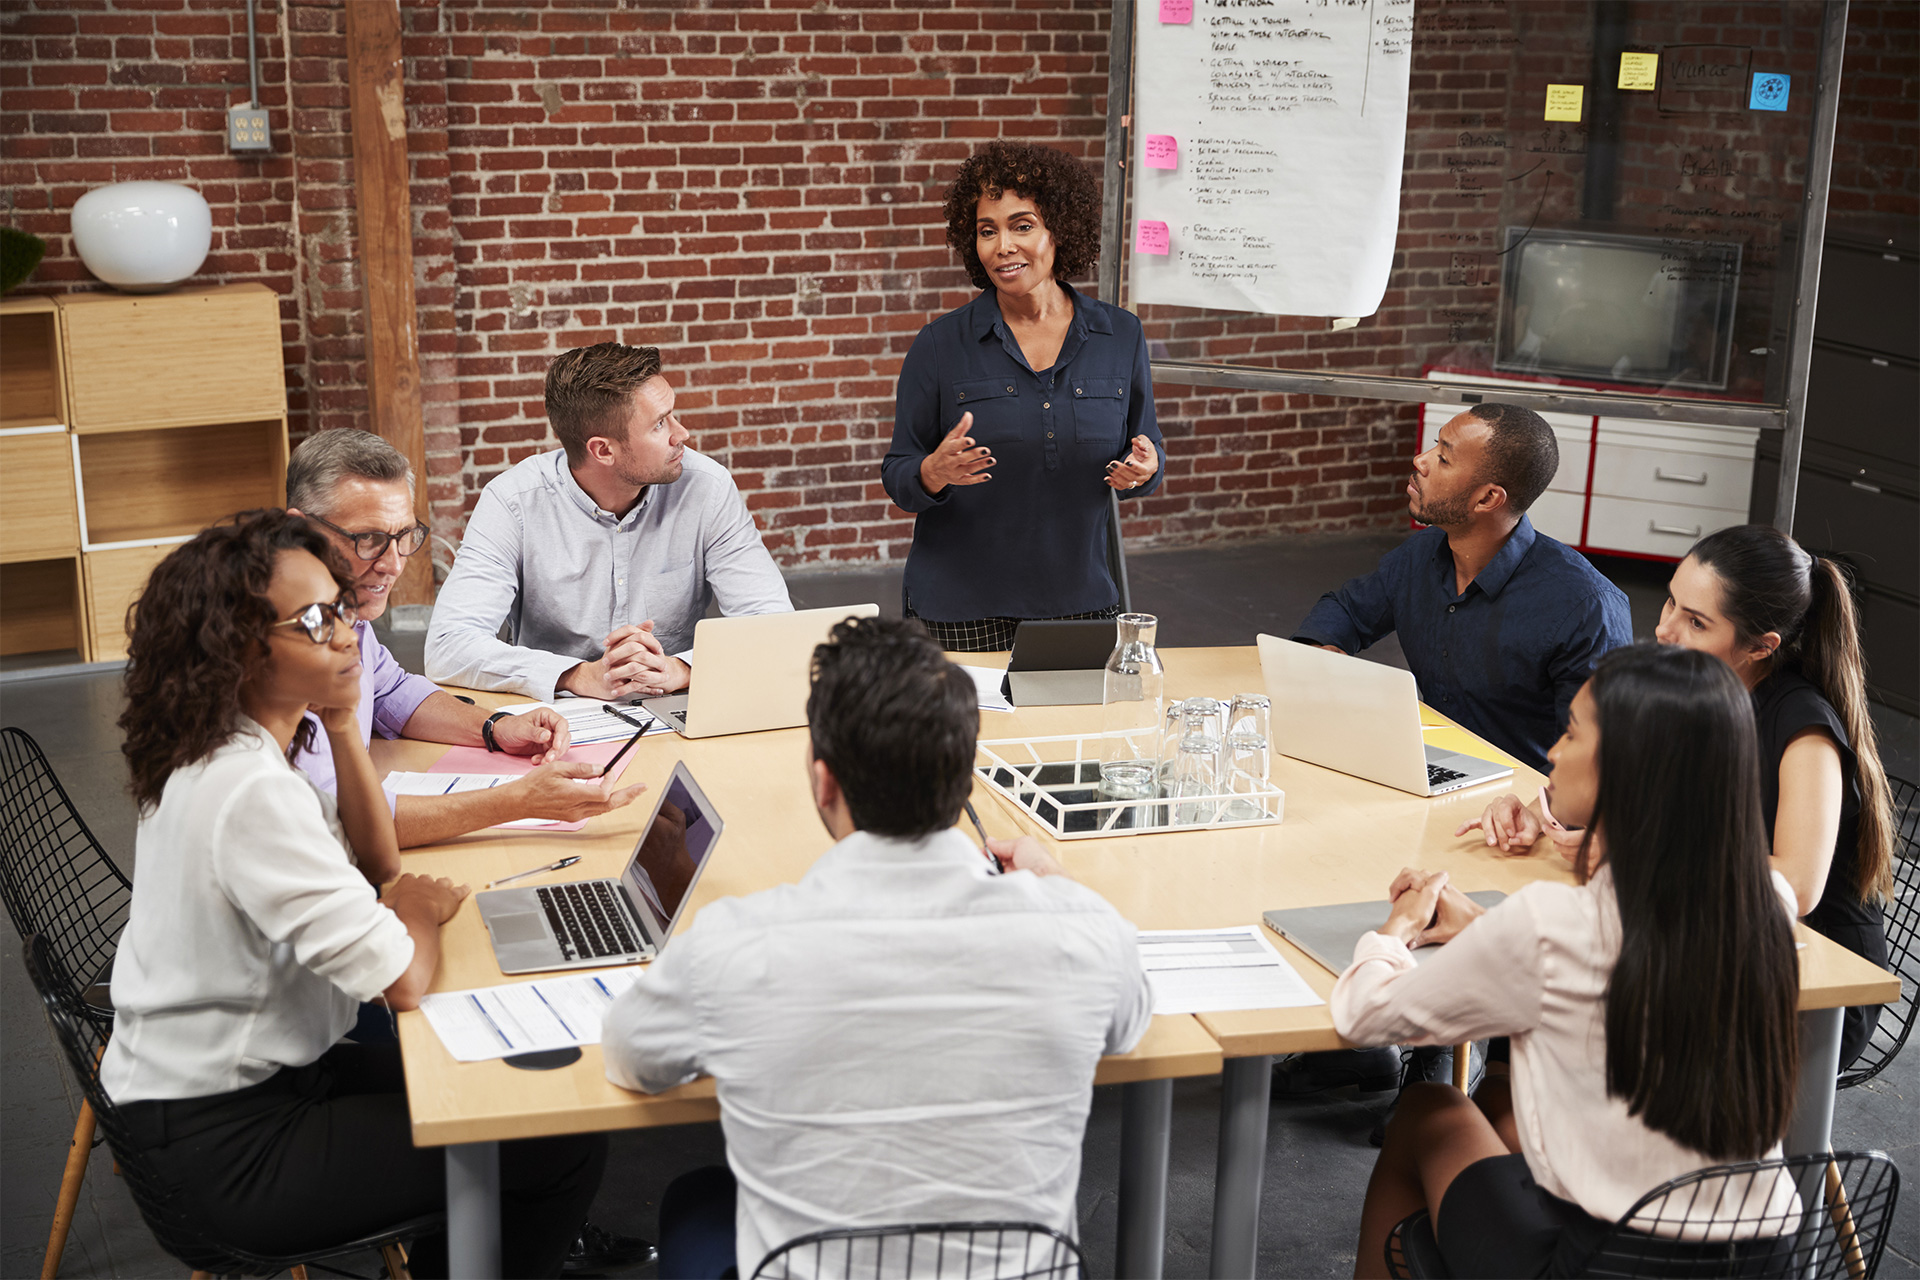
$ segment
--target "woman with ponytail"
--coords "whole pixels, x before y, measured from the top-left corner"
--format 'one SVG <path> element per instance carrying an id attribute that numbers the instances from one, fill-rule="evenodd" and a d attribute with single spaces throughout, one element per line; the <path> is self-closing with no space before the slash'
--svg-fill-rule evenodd
<path id="1" fill-rule="evenodd" d="M 1656 639 L 1709 653 L 1728 663 L 1752 694 L 1761 745 L 1760 788 L 1774 867 L 1788 879 L 1807 925 L 1883 968 L 1889 959 L 1880 902 L 1891 886 L 1892 828 L 1890 795 L 1868 710 L 1856 612 L 1847 581 L 1835 563 L 1812 555 L 1771 526 L 1751 524 L 1720 530 L 1697 543 L 1673 574 Z M 1864 1005 L 1845 1011 L 1839 1064 L 1844 1068 L 1866 1048 L 1881 1008 Z"/>
<path id="2" fill-rule="evenodd" d="M 1436 873 L 1404 871 L 1391 887 L 1392 912 L 1379 930 L 1362 937 L 1330 1000 L 1336 1029 L 1352 1044 L 1443 1044 L 1501 1035 L 1511 1036 L 1511 1081 L 1488 1078 L 1475 1098 L 1438 1083 L 1410 1085 L 1389 1125 L 1363 1208 L 1355 1276 L 1386 1276 L 1384 1242 L 1395 1222 L 1426 1207 L 1451 1274 L 1485 1276 L 1579 1275 L 1598 1238 L 1644 1194 L 1665 1181 L 1713 1164 L 1777 1156 L 1792 1109 L 1798 1063 L 1797 972 L 1789 887 L 1769 866 L 1759 793 L 1759 748 L 1748 694 L 1726 665 L 1704 654 L 1644 643 L 1607 654 L 1573 700 L 1567 729 L 1549 754 L 1551 810 L 1584 832 L 1575 856 L 1575 884 L 1535 882 L 1484 912 Z M 1750 1192 L 1730 1190 L 1728 1203 L 1703 1198 L 1685 1210 L 1687 1240 L 1755 1230 Z M 1793 1187 L 1784 1177 L 1768 1189 L 1767 1216 L 1794 1213 Z M 1452 940 L 1416 966 L 1411 947 Z"/>

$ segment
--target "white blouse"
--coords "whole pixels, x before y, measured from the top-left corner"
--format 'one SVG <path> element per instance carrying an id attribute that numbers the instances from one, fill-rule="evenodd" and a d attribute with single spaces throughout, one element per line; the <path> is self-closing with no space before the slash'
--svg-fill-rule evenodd
<path id="1" fill-rule="evenodd" d="M 358 1004 L 385 991 L 410 965 L 415 947 L 404 926 L 357 870 L 332 799 L 287 763 L 274 739 L 258 724 L 246 719 L 233 740 L 167 779 L 159 805 L 138 823 L 131 912 L 113 966 L 111 985 L 117 1021 L 100 1069 L 103 1085 L 116 1102 L 213 1096 L 257 1084 L 284 1066 L 303 1066 L 319 1058 L 354 1023 Z"/>
<path id="2" fill-rule="evenodd" d="M 1336 1029 L 1355 1045 L 1450 1044 L 1502 1035 L 1510 1036 L 1513 1106 L 1521 1147 L 1534 1180 L 1544 1189 L 1602 1219 L 1617 1220 L 1642 1196 L 1667 1180 L 1720 1163 L 1644 1125 L 1606 1086 L 1605 991 L 1621 945 L 1618 905 L 1604 865 L 1585 887 L 1538 881 L 1513 894 L 1417 964 L 1402 942 L 1373 931 L 1361 937 L 1353 962 L 1335 984 L 1331 1003 Z M 1695 1223 L 1753 1215 L 1758 1206 L 1703 1202 L 1686 1216 Z M 1795 1202 L 1791 1183 L 1780 1181 L 1767 1212 L 1788 1212 Z M 1774 885 L 1791 922 L 1795 898 L 1783 877 L 1773 872 Z"/>

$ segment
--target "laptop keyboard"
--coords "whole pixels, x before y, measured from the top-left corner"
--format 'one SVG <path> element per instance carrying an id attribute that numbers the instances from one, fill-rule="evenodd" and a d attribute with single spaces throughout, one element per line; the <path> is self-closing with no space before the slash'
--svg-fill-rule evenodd
<path id="1" fill-rule="evenodd" d="M 637 953 L 638 949 L 623 914 L 607 881 L 567 883 L 535 889 L 538 900 L 565 954 L 563 958 L 593 958 Z"/>
<path id="2" fill-rule="evenodd" d="M 1446 783 L 1461 779 L 1467 776 L 1464 772 L 1449 769 L 1440 765 L 1430 763 L 1427 765 L 1429 786 L 1431 788 L 1440 786 Z"/>

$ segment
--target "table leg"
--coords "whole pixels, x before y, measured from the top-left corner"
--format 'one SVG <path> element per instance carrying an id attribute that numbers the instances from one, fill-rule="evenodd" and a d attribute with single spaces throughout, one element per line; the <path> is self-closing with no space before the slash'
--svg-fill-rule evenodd
<path id="1" fill-rule="evenodd" d="M 1134 1280 L 1160 1280 L 1164 1269 L 1172 1089 L 1172 1080 L 1153 1080 L 1122 1085 L 1122 1116 L 1116 1274 Z"/>
<path id="2" fill-rule="evenodd" d="M 1807 1010 L 1800 1015 L 1801 1053 L 1794 1111 L 1783 1145 L 1786 1156 L 1831 1151 L 1831 1129 L 1844 1012 L 1843 1008 Z"/>
<path id="3" fill-rule="evenodd" d="M 460 1280 L 495 1280 L 502 1275 L 499 1157 L 498 1142 L 465 1143 L 445 1147 L 449 1273 Z"/>
<path id="4" fill-rule="evenodd" d="M 1268 1055 L 1229 1058 L 1223 1063 L 1221 1111 L 1215 1201 L 1211 1247 L 1211 1275 L 1217 1280 L 1251 1280 L 1255 1273 L 1272 1082 L 1272 1059 Z"/>

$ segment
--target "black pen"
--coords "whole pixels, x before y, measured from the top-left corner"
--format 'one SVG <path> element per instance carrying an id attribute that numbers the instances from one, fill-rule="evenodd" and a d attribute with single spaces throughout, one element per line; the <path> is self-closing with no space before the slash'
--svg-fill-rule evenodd
<path id="1" fill-rule="evenodd" d="M 651 719 L 651 713 L 645 713 L 649 715 L 649 720 L 645 721 L 636 720 L 614 705 L 603 703 L 603 708 L 607 713 L 628 724 L 640 728 L 650 727 Z"/>
<path id="2" fill-rule="evenodd" d="M 647 727 L 643 726 L 634 733 L 608 762 L 599 776 L 604 778 L 610 775 L 614 767 L 627 752 L 631 748 L 647 733 Z"/>
<path id="3" fill-rule="evenodd" d="M 1001 874 L 1005 871 L 998 858 L 987 846 L 988 838 L 977 812 L 969 799 L 963 802 L 966 814 L 972 823 L 982 843 L 982 851 L 988 860 L 991 874 Z"/>

